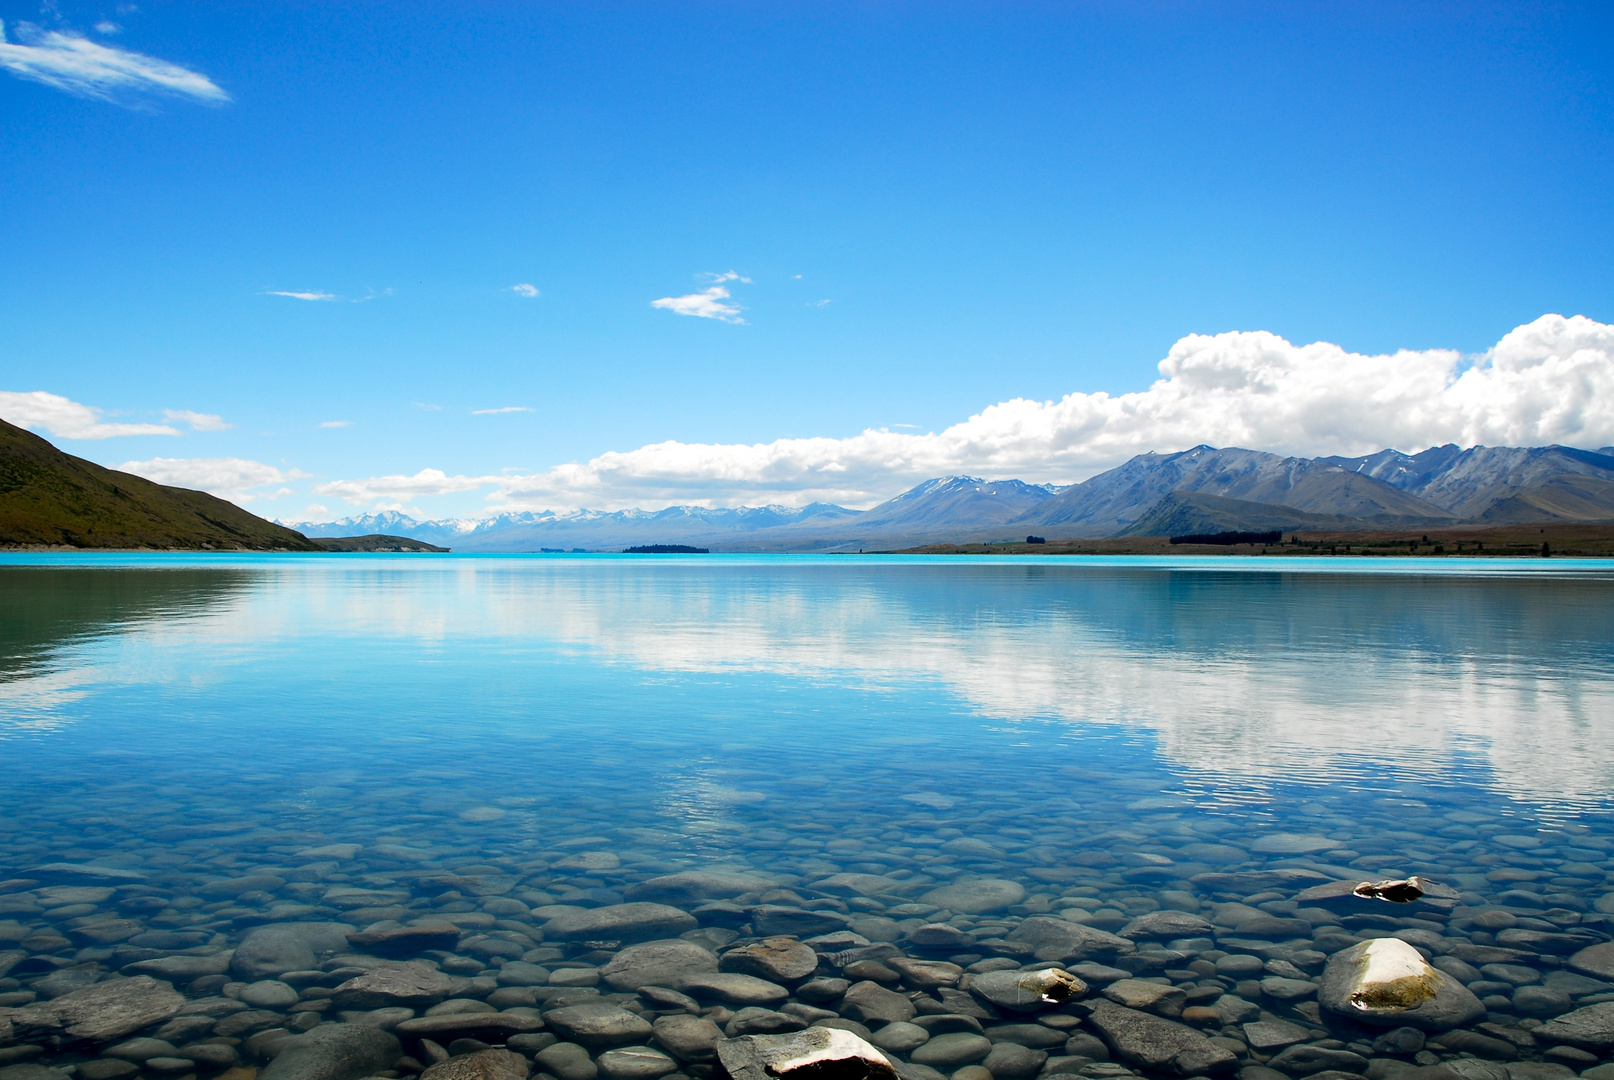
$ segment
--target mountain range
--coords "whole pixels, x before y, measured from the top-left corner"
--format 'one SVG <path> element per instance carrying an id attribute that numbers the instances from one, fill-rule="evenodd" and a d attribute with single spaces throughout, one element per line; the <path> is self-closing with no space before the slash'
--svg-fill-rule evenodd
<path id="1" fill-rule="evenodd" d="M 1175 454 L 1142 454 L 1113 469 L 1067 487 L 957 476 L 929 480 L 865 512 L 826 504 L 726 509 L 676 506 L 657 511 L 517 512 L 482 520 L 419 521 L 394 511 L 322 523 L 289 523 L 310 537 L 373 533 L 403 536 L 463 551 L 619 550 L 636 544 L 678 543 L 731 552 L 888 550 L 930 543 L 1022 540 L 1032 533 L 1054 539 L 1175 535 L 1228 531 L 1412 529 L 1461 525 L 1614 521 L 1614 446 L 1592 451 L 1556 446 L 1529 448 L 1445 446 L 1409 455 L 1392 449 L 1361 457 L 1287 457 L 1254 450 L 1200 446 Z"/>

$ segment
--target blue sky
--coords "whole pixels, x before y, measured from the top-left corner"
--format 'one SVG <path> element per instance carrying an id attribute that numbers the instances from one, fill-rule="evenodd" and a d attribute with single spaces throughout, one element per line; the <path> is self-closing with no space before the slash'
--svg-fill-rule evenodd
<path id="1" fill-rule="evenodd" d="M 845 501 L 865 506 L 935 469 L 1071 481 L 1137 451 L 1221 441 L 1311 453 L 1400 439 L 1614 443 L 1614 200 L 1614 10 L 1605 5 L 1339 4 L 334 4 L 0 3 L 0 206 L 0 413 L 91 459 L 230 494 L 265 515 L 330 517 L 383 505 L 470 515 L 491 507 Z M 1350 430 L 1251 422 L 1274 410 L 1225 399 L 1227 377 L 1178 377 L 1175 420 L 1117 434 L 1114 395 L 1147 394 L 1183 338 L 1227 334 L 1195 370 L 1270 370 L 1295 415 L 1362 412 Z M 1530 338 L 1554 373 L 1522 391 L 1490 368 L 1498 342 L 1547 313 L 1589 318 Z M 1390 404 L 1364 401 L 1402 348 L 1427 375 Z M 1575 425 L 1520 404 L 1592 386 Z M 1491 378 L 1480 397 L 1451 389 L 1476 362 Z M 176 434 L 107 434 L 107 424 L 166 426 Z M 1318 390 L 1318 364 L 1356 374 Z M 1298 348 L 1317 341 L 1343 348 L 1324 362 Z M 948 443 L 916 441 L 987 416 Z"/>

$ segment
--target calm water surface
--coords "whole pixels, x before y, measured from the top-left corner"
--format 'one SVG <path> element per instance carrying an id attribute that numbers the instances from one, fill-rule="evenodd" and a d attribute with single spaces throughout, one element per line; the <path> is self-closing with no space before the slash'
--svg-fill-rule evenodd
<path id="1" fill-rule="evenodd" d="M 973 1000 L 989 1037 L 1049 1059 L 987 1059 L 998 1080 L 1058 1071 L 1096 1077 L 1173 1072 L 1105 1045 L 1081 1006 L 1066 1006 L 1032 1025 L 1071 1041 L 1004 1032 L 965 974 L 950 987 L 925 987 L 890 964 L 905 954 L 978 971 L 1062 962 L 1101 990 L 1127 974 L 1181 992 L 1152 1010 L 1179 1019 L 1238 1058 L 1299 1077 L 1326 1067 L 1386 1080 L 1441 1062 L 1472 1080 L 1543 1080 L 1596 1068 L 1614 1046 L 1557 1038 L 1554 1019 L 1614 998 L 1614 958 L 1582 952 L 1614 932 L 1614 575 L 1596 563 L 1355 560 L 929 560 L 771 557 L 11 557 L 0 571 L 0 985 L 0 1007 L 25 1013 L 0 1040 L 0 1064 L 76 1070 L 87 1080 L 270 1066 L 290 1036 L 331 1021 L 394 1030 L 399 1049 L 365 1072 L 409 1076 L 442 1055 L 510 1044 L 560 1080 L 580 1080 L 544 1044 L 569 1035 L 557 1008 L 612 1001 L 647 1021 L 693 1012 L 633 993 L 619 951 L 638 939 L 684 937 L 720 954 L 766 934 L 818 940 L 818 975 L 886 987 L 923 1014 L 955 1014 Z M 1318 1011 L 1314 983 L 1329 955 L 1367 937 L 1408 939 L 1473 990 L 1487 1012 L 1414 1048 Z M 191 1010 L 92 1040 L 54 1030 L 38 1011 L 76 991 L 140 974 L 155 975 L 184 993 Z M 733 1019 L 747 1000 L 706 987 L 694 995 L 704 1016 L 743 1034 L 845 1016 L 878 1035 L 892 1018 L 778 975 L 791 999 Z M 1309 885 L 1413 873 L 1450 885 L 1450 896 L 1406 905 L 1295 900 Z M 343 937 L 314 939 L 295 969 L 232 954 L 247 936 L 285 923 L 335 925 Z M 454 982 L 439 992 L 385 1002 L 340 989 L 378 964 L 404 961 Z M 424 1037 L 406 1022 L 443 999 L 527 1021 Z M 1054 955 L 1031 918 L 1128 934 L 1122 946 Z M 925 1080 L 972 1063 L 904 1044 L 890 1028 L 891 1054 Z M 634 1037 L 682 1075 L 709 1075 L 708 1059 L 646 1029 Z M 659 1066 L 604 1057 L 609 1045 L 574 1033 L 606 1080 L 646 1080 Z M 1293 1024 L 1304 1062 L 1245 1028 L 1263 1020 Z M 1157 936 L 1133 920 L 1164 909 L 1187 920 Z M 624 901 L 671 905 L 662 924 Z"/>

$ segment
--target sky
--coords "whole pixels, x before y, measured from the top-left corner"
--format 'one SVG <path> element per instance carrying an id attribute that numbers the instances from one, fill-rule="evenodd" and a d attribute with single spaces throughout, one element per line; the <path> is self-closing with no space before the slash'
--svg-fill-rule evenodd
<path id="1" fill-rule="evenodd" d="M 187 4 L 0 0 L 0 415 L 96 462 L 216 493 L 280 520 L 327 520 L 388 507 L 432 518 L 539 509 L 878 502 L 925 478 L 953 473 L 1069 484 L 1140 453 L 1207 443 L 1312 455 L 1443 444 L 1610 446 L 1614 433 L 1614 8 L 1604 4 L 875 3 Z"/>

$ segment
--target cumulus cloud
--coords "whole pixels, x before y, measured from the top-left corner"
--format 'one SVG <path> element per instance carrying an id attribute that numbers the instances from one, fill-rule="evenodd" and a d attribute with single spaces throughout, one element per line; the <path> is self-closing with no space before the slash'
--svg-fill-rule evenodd
<path id="1" fill-rule="evenodd" d="M 540 296 L 540 290 L 535 286 L 529 283 L 520 283 L 510 287 L 507 291 L 511 291 L 522 297 L 529 298 L 535 298 Z"/>
<path id="2" fill-rule="evenodd" d="M 229 103 L 229 95 L 204 75 L 142 54 L 99 43 L 72 33 L 45 30 L 25 21 L 16 25 L 16 43 L 7 40 L 4 24 L 0 22 L 0 67 L 23 79 L 38 82 L 77 95 L 129 105 L 145 95 L 170 95 L 210 104 Z M 102 33 L 116 33 L 116 24 L 106 23 L 107 29 L 97 26 Z"/>
<path id="3" fill-rule="evenodd" d="M 492 415 L 523 412 L 533 412 L 534 408 L 523 406 L 507 406 L 472 410 L 472 415 Z"/>
<path id="4" fill-rule="evenodd" d="M 307 301 L 335 301 L 339 299 L 335 294 L 313 291 L 287 291 L 271 290 L 265 292 L 264 295 L 287 297 Z"/>
<path id="5" fill-rule="evenodd" d="M 1389 447 L 1410 451 L 1441 444 L 1606 446 L 1614 442 L 1614 327 L 1580 316 L 1547 315 L 1512 331 L 1479 357 L 1438 349 L 1366 356 L 1323 341 L 1299 346 L 1265 331 L 1185 336 L 1158 365 L 1160 379 L 1136 393 L 1074 392 L 1055 402 L 1015 399 L 998 403 L 940 432 L 913 434 L 874 428 L 848 438 L 794 438 L 759 444 L 697 444 L 669 441 L 556 467 L 543 473 L 499 477 L 491 498 L 497 508 L 616 507 L 673 502 L 720 504 L 779 502 L 798 505 L 819 499 L 868 506 L 924 478 L 960 473 L 1058 483 L 1077 482 L 1142 452 L 1181 450 L 1202 443 L 1307 455 L 1366 453 Z"/>
<path id="6" fill-rule="evenodd" d="M 207 414 L 186 410 L 165 409 L 162 416 L 171 423 L 184 423 L 196 431 L 220 431 L 229 429 L 232 425 L 223 421 L 222 417 L 216 414 Z"/>
<path id="7" fill-rule="evenodd" d="M 42 391 L 24 392 L 0 392 L 0 417 L 14 425 L 32 430 L 43 430 L 56 437 L 76 439 L 99 439 L 122 436 L 149 435 L 177 436 L 181 433 L 171 425 L 115 423 L 101 421 L 101 410 L 71 400 L 62 396 Z"/>
<path id="8" fill-rule="evenodd" d="M 738 305 L 723 302 L 731 299 L 731 293 L 723 283 L 729 281 L 737 281 L 749 284 L 751 280 L 732 270 L 724 273 L 700 275 L 712 285 L 702 291 L 681 296 L 660 298 L 650 302 L 653 308 L 669 310 L 681 315 L 709 318 L 737 324 L 744 324 L 745 320 L 739 315 L 742 310 Z"/>
<path id="9" fill-rule="evenodd" d="M 316 495 L 334 495 L 355 506 L 361 506 L 382 501 L 396 501 L 475 490 L 492 482 L 489 477 L 448 476 L 442 470 L 424 469 L 412 476 L 394 475 L 355 480 L 340 480 L 318 485 L 313 489 Z"/>
<path id="10" fill-rule="evenodd" d="M 162 484 L 200 490 L 237 503 L 251 501 L 256 489 L 307 478 L 309 474 L 293 469 L 285 470 L 260 462 L 233 457 L 180 459 L 159 457 L 145 461 L 128 461 L 116 467 L 121 471 L 131 473 Z M 289 492 L 277 491 L 265 497 L 276 497 Z"/>

